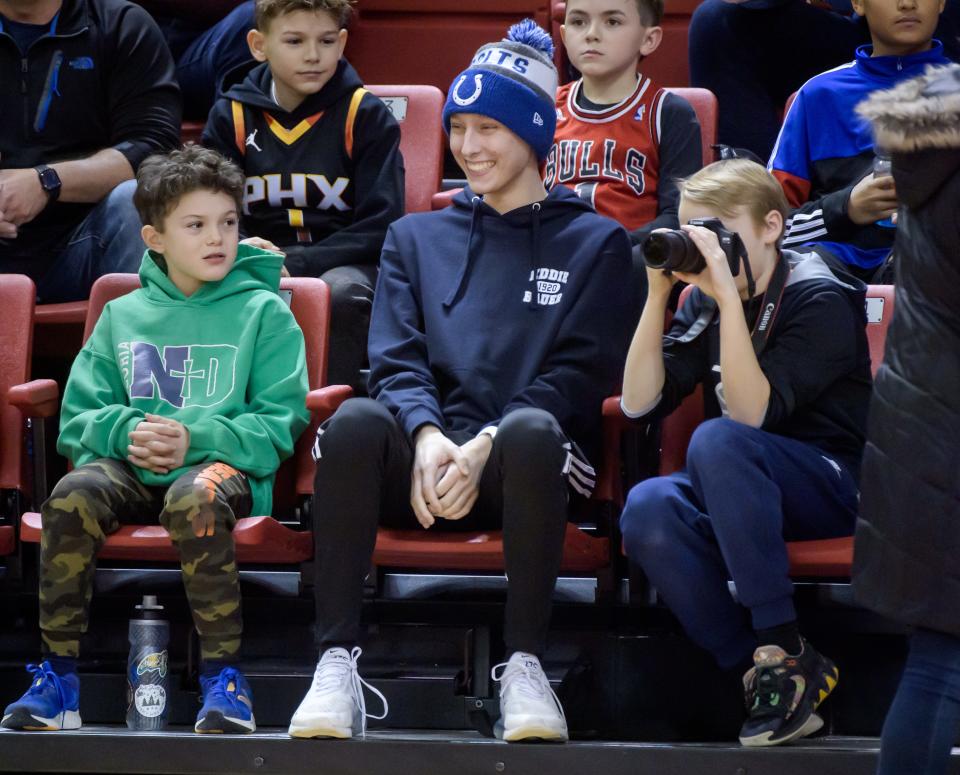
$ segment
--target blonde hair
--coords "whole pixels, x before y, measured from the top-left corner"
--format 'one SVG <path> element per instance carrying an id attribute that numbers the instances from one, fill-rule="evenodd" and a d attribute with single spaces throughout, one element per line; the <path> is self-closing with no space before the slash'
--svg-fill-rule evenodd
<path id="1" fill-rule="evenodd" d="M 730 159 L 712 163 L 686 179 L 679 181 L 679 192 L 686 201 L 710 207 L 726 217 L 736 217 L 739 208 L 745 207 L 757 226 L 762 226 L 768 213 L 774 210 L 780 212 L 785 224 L 790 210 L 784 191 L 774 176 L 758 163 L 747 159 Z"/>

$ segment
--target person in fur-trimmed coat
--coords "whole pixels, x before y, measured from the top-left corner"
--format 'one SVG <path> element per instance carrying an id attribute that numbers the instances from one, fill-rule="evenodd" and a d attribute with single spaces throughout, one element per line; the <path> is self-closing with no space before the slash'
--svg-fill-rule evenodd
<path id="1" fill-rule="evenodd" d="M 960 200 L 960 66 L 951 65 L 871 96 L 857 111 L 873 123 L 877 145 L 892 152 L 895 184 L 901 204 L 896 249 L 896 310 L 888 335 L 884 362 L 877 375 L 862 473 L 861 508 L 856 537 L 854 587 L 859 603 L 913 627 L 905 673 L 883 729 L 879 774 L 946 773 L 952 744 L 960 730 L 960 390 L 960 228 L 957 217 Z"/>

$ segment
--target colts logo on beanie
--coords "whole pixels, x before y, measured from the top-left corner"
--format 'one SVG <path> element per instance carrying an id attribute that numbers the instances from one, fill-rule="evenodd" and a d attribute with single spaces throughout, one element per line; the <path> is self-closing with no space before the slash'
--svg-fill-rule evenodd
<path id="1" fill-rule="evenodd" d="M 553 46 L 550 36 L 530 18 L 510 27 L 506 39 L 482 46 L 476 53 L 469 67 L 453 80 L 443 111 L 443 123 L 446 133 L 450 133 L 450 117 L 457 113 L 475 113 L 490 117 L 505 125 L 533 148 L 539 161 L 546 157 L 552 144 L 556 125 L 555 97 L 558 81 L 557 72 L 552 62 Z"/>

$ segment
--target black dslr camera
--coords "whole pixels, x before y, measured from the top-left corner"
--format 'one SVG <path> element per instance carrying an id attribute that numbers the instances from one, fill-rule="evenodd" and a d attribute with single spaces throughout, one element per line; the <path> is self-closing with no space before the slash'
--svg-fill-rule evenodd
<path id="1" fill-rule="evenodd" d="M 670 272 L 674 271 L 691 274 L 698 274 L 706 268 L 705 260 L 688 234 L 682 229 L 651 233 L 641 245 L 645 264 L 651 268 Z M 739 235 L 724 228 L 722 222 L 716 218 L 690 219 L 689 224 L 704 227 L 716 234 L 721 248 L 726 256 L 732 276 L 736 276 L 740 273 L 741 259 L 745 256 L 746 251 Z"/>

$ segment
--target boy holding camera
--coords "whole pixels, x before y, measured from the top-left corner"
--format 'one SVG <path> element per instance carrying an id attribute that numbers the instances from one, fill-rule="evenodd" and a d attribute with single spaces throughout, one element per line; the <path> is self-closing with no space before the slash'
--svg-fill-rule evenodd
<path id="1" fill-rule="evenodd" d="M 865 288 L 856 278 L 835 276 L 815 253 L 801 254 L 778 248 L 788 204 L 776 179 L 755 162 L 735 159 L 714 163 L 682 182 L 679 213 L 683 231 L 655 233 L 645 244 L 649 294 L 627 358 L 622 403 L 626 415 L 647 420 L 667 415 L 702 383 L 706 419 L 692 435 L 684 471 L 643 481 L 632 490 L 620 521 L 627 555 L 643 570 L 694 642 L 711 652 L 722 669 L 748 668 L 743 683 L 749 715 L 739 735 L 744 746 L 776 745 L 813 733 L 823 724 L 814 711 L 837 683 L 838 669 L 799 635 L 785 541 L 840 537 L 853 533 L 858 501 L 858 478 L 871 386 L 870 360 L 865 330 Z M 677 278 L 695 287 L 665 337 L 661 332 L 668 299 Z M 739 604 L 728 592 L 729 578 L 735 582 Z"/>

